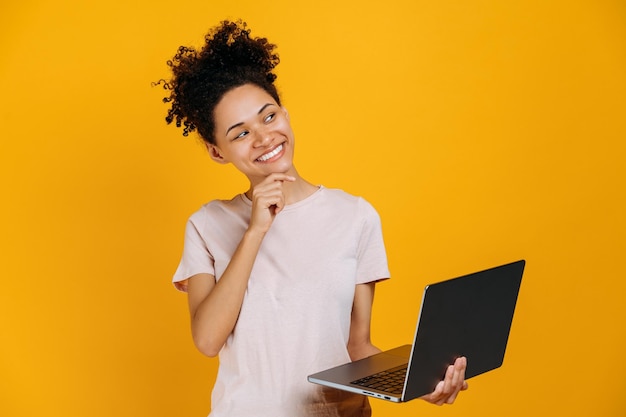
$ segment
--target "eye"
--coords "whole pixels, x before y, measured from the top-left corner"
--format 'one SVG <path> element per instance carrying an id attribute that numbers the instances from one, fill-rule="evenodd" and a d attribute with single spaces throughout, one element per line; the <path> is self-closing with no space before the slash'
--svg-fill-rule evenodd
<path id="1" fill-rule="evenodd" d="M 264 118 L 264 122 L 267 123 L 271 122 L 275 117 L 276 115 L 276 113 L 270 113 Z"/>
<path id="2" fill-rule="evenodd" d="M 236 136 L 235 135 L 234 140 L 238 139 L 243 138 L 249 134 L 249 132 L 245 130 L 243 131 Z"/>

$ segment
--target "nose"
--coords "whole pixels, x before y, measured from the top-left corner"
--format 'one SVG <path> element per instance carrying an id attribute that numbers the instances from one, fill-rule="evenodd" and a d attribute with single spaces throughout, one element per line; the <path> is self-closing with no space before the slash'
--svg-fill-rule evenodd
<path id="1" fill-rule="evenodd" d="M 255 139 L 254 143 L 255 147 L 265 147 L 271 144 L 272 142 L 272 135 L 270 131 L 266 129 L 258 129 L 255 135 Z"/>

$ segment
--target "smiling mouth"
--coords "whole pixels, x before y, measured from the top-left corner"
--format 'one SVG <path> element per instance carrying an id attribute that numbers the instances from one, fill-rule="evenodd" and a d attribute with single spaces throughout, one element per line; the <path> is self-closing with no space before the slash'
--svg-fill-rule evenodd
<path id="1" fill-rule="evenodd" d="M 283 149 L 283 144 L 280 144 L 275 148 L 271 151 L 265 154 L 258 158 L 257 157 L 257 161 L 262 162 L 264 162 L 270 159 L 280 153 Z"/>

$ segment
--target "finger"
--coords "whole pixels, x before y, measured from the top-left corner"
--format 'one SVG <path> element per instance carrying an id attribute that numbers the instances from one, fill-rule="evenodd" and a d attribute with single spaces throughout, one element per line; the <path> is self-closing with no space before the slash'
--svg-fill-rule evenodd
<path id="1" fill-rule="evenodd" d="M 264 181 L 254 187 L 252 191 L 252 200 L 254 200 L 264 196 L 269 196 L 276 195 L 283 192 L 283 185 L 284 181 L 277 179 L 272 179 L 268 176 Z"/>
<path id="2" fill-rule="evenodd" d="M 457 398 L 460 391 L 461 391 L 464 384 L 465 383 L 461 383 L 460 385 L 455 386 L 455 388 L 453 392 L 449 394 L 447 398 L 446 399 L 446 403 L 449 404 L 453 404 L 456 399 Z"/>
<path id="3" fill-rule="evenodd" d="M 464 381 L 461 385 L 458 390 L 454 390 L 456 391 L 451 395 L 450 395 L 446 401 L 447 404 L 453 404 L 461 391 L 467 390 L 468 386 L 467 382 Z"/>
<path id="4" fill-rule="evenodd" d="M 450 394 L 454 389 L 453 386 L 454 377 L 456 372 L 456 369 L 454 365 L 449 365 L 446 371 L 445 378 L 444 376 L 443 394 L 446 395 Z"/>
<path id="5" fill-rule="evenodd" d="M 443 380 L 439 382 L 436 386 L 434 391 L 429 395 L 429 399 L 427 401 L 437 405 L 444 405 L 449 395 L 447 393 L 448 388 L 453 371 L 453 367 L 451 364 L 447 369 Z"/>
<path id="6" fill-rule="evenodd" d="M 281 196 L 281 197 L 273 206 L 273 211 L 274 215 L 276 215 L 282 211 L 285 205 L 284 199 L 285 198 Z"/>
<path id="7" fill-rule="evenodd" d="M 423 396 L 420 398 L 430 403 L 438 405 L 442 405 L 441 397 L 443 388 L 444 381 L 439 381 L 436 386 L 432 393 Z"/>
<path id="8" fill-rule="evenodd" d="M 285 181 L 292 182 L 296 181 L 296 178 L 290 175 L 283 173 L 272 173 L 265 178 L 263 182 L 268 181 L 266 182 Z"/>
<path id="9" fill-rule="evenodd" d="M 454 367 L 454 372 L 453 376 L 452 383 L 456 390 L 456 387 L 460 388 L 462 386 L 465 379 L 465 373 L 466 369 L 467 361 L 465 357 L 460 357 L 455 360 Z"/>
<path id="10" fill-rule="evenodd" d="M 278 191 L 274 191 L 254 195 L 252 206 L 252 213 L 250 221 L 250 226 L 259 227 L 264 231 L 268 230 L 276 214 L 281 211 L 284 204 L 284 198 L 282 192 Z"/>
<path id="11" fill-rule="evenodd" d="M 450 386 L 451 391 L 447 399 L 446 398 L 446 403 L 451 404 L 455 401 L 460 391 L 463 390 L 463 387 L 467 387 L 467 383 L 465 382 L 466 358 L 460 357 L 455 360 L 454 371 L 451 379 Z"/>
<path id="12" fill-rule="evenodd" d="M 284 197 L 282 193 L 272 193 L 274 194 L 264 196 L 259 198 L 258 201 L 259 207 L 266 209 L 271 209 L 269 208 L 281 210 L 285 205 L 284 201 Z"/>
<path id="13" fill-rule="evenodd" d="M 460 391 L 468 389 L 468 385 L 465 379 L 465 375 L 467 360 L 464 356 L 456 359 L 454 364 L 447 367 L 443 380 L 439 381 L 432 393 L 422 396 L 421 399 L 436 405 L 452 404 L 456 399 Z"/>
<path id="14" fill-rule="evenodd" d="M 449 402 L 450 400 L 454 401 L 459 389 L 458 383 L 457 381 L 459 377 L 458 375 L 461 364 L 457 358 L 454 365 L 450 365 L 447 367 L 445 375 L 443 381 L 441 381 L 441 390 L 439 394 L 436 402 L 439 406 Z"/>
<path id="15" fill-rule="evenodd" d="M 264 184 L 256 187 L 253 191 L 252 196 L 253 203 L 257 201 L 267 207 L 267 203 L 275 204 L 277 199 L 282 199 L 284 198 L 282 182 L 273 182 L 268 184 Z"/>

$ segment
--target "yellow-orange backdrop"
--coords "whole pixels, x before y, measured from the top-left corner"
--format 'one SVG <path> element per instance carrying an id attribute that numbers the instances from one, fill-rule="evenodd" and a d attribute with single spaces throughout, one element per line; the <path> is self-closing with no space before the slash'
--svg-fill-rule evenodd
<path id="1" fill-rule="evenodd" d="M 416 296 L 427 283 L 524 257 L 528 263 L 505 363 L 501 369 L 476 379 L 453 407 L 438 408 L 419 401 L 398 405 L 373 400 L 376 416 L 440 415 L 487 416 L 565 415 L 570 416 L 624 416 L 626 412 L 624 273 L 626 93 L 626 7 L 618 0 L 432 2 L 392 0 L 382 3 L 319 0 L 315 2 L 197 1 L 181 2 L 111 0 L 103 2 L 33 0 L 0 5 L 1 153 L 2 203 L 0 323 L 0 415 L 8 417 L 45 416 L 206 416 L 217 360 L 203 357 L 191 346 L 185 297 L 168 283 L 180 256 L 185 219 L 205 201 L 241 192 L 246 183 L 233 169 L 213 164 L 195 140 L 164 124 L 163 92 L 150 83 L 169 74 L 165 63 L 181 43 L 199 45 L 206 30 L 224 18 L 246 18 L 255 34 L 271 38 L 282 58 L 278 81 L 298 139 L 297 168 L 307 179 L 331 187 L 339 187 L 370 200 L 381 213 L 393 279 L 378 287 L 373 326 L 375 343 L 383 348 L 411 341 L 414 319 L 388 326 L 386 320 L 400 311 L 416 319 Z"/>

